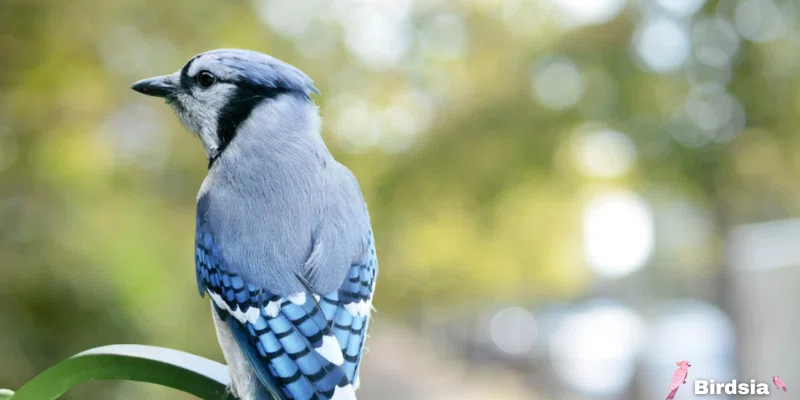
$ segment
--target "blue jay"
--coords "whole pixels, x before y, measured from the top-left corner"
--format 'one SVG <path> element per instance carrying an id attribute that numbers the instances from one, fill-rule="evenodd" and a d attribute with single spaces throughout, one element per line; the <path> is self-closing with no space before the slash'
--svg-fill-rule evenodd
<path id="1" fill-rule="evenodd" d="M 307 75 L 289 64 L 253 50 L 221 49 L 198 54 L 175 73 L 138 81 L 131 88 L 146 95 L 164 98 L 176 112 L 183 124 L 201 140 L 208 158 L 208 173 L 198 193 L 195 242 L 196 279 L 201 296 L 209 294 L 217 336 L 231 375 L 231 393 L 243 400 L 300 399 L 355 399 L 361 358 L 366 336 L 378 267 L 369 215 L 355 176 L 333 158 L 321 137 L 321 120 L 311 95 L 319 92 Z"/>

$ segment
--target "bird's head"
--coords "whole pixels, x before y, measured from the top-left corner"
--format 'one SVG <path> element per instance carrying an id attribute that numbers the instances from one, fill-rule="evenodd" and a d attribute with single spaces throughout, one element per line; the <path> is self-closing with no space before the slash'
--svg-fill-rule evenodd
<path id="1" fill-rule="evenodd" d="M 239 127 L 250 115 L 255 108 L 269 102 L 281 113 L 280 103 L 291 100 L 296 103 L 298 98 L 305 100 L 300 104 L 306 104 L 309 111 L 317 112 L 310 98 L 311 93 L 319 93 L 308 76 L 298 69 L 277 59 L 255 51 L 234 49 L 220 49 L 202 53 L 192 58 L 178 71 L 172 74 L 145 79 L 135 83 L 131 89 L 147 95 L 164 98 L 174 109 L 185 126 L 200 138 L 212 163 L 221 154 L 236 135 Z"/>
<path id="2" fill-rule="evenodd" d="M 683 361 L 676 362 L 676 366 L 680 367 L 682 369 L 687 369 L 692 366 L 691 365 L 687 360 L 683 360 Z"/>

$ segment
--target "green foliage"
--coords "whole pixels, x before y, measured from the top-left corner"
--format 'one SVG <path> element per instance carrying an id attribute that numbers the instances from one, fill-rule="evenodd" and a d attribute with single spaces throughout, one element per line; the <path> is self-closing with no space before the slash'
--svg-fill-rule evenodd
<path id="1" fill-rule="evenodd" d="M 0 391 L 0 399 L 7 399 L 13 394 L 14 400 L 55 400 L 73 387 L 91 380 L 128 380 L 158 384 L 179 390 L 207 400 L 235 400 L 226 389 L 229 377 L 226 366 L 204 358 L 170 349 L 136 345 L 111 345 L 86 351 L 72 357 L 48 369 L 27 383 L 15 393 Z"/>

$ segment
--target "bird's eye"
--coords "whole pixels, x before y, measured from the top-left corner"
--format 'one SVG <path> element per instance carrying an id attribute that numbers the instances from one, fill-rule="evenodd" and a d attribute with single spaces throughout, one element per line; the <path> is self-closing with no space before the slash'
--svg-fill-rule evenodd
<path id="1" fill-rule="evenodd" d="M 205 88 L 206 88 L 212 85 L 216 82 L 216 77 L 211 73 L 207 71 L 201 71 L 197 76 L 196 78 L 199 85 Z"/>

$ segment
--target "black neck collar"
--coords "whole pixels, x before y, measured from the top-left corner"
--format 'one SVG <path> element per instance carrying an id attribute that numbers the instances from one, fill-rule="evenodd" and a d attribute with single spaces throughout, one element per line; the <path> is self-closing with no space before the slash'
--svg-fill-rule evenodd
<path id="1" fill-rule="evenodd" d="M 209 158 L 208 169 L 210 170 L 221 154 L 221 152 L 217 152 L 215 155 Z"/>

